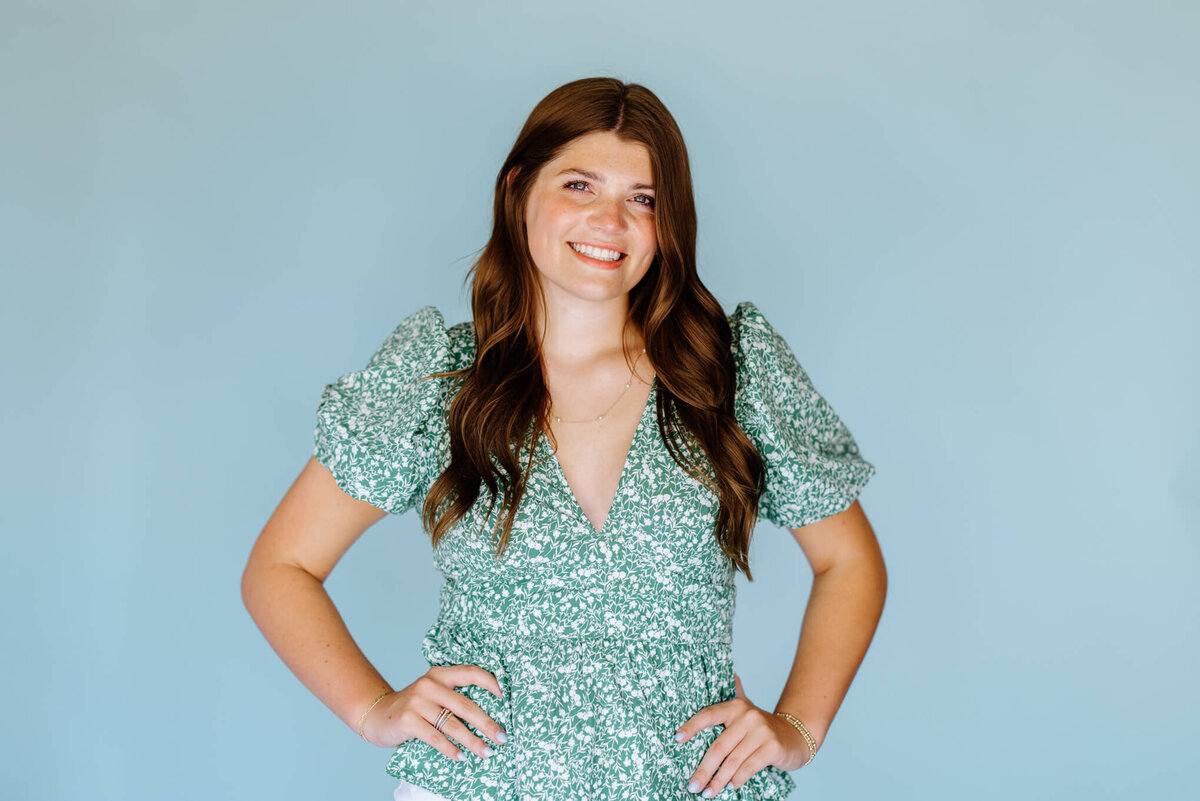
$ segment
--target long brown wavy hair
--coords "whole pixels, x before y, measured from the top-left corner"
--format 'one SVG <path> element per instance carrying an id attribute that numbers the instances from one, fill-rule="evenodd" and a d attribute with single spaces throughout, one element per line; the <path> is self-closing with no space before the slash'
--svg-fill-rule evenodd
<path id="1" fill-rule="evenodd" d="M 697 224 L 689 162 L 683 136 L 665 105 L 646 87 L 608 77 L 579 79 L 555 89 L 533 108 L 496 178 L 492 235 L 468 273 L 476 344 L 475 363 L 463 369 L 429 377 L 455 376 L 460 386 L 447 410 L 451 462 L 427 493 L 420 516 L 434 544 L 476 504 L 483 485 L 489 492 L 488 518 L 500 496 L 501 510 L 492 533 L 497 557 L 505 551 L 536 451 L 531 446 L 523 469 L 519 458 L 522 447 L 549 430 L 550 397 L 545 382 L 535 320 L 542 289 L 527 243 L 524 219 L 527 197 L 540 169 L 573 140 L 591 132 L 612 132 L 625 141 L 643 144 L 649 152 L 655 188 L 655 215 L 658 250 L 644 278 L 630 291 L 626 324 L 638 326 L 660 385 L 655 409 L 659 433 L 673 460 L 720 499 L 713 535 L 736 567 L 752 580 L 747 554 L 765 476 L 763 459 L 737 423 L 734 412 L 735 368 L 731 352 L 731 330 L 722 307 L 698 277 L 695 252 Z"/>

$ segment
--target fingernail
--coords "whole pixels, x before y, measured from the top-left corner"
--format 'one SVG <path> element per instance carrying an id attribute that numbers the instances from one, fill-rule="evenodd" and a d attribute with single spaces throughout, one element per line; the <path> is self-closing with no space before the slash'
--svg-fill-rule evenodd
<path id="1" fill-rule="evenodd" d="M 483 755 L 487 757 L 493 756 L 496 752 L 489 746 L 485 746 L 482 750 Z"/>
<path id="2" fill-rule="evenodd" d="M 459 761 L 466 761 L 468 757 L 467 753 L 464 751 L 459 751 L 456 757 Z"/>
<path id="3" fill-rule="evenodd" d="M 713 794 L 712 788 L 706 788 L 702 794 L 701 794 L 703 798 L 711 798 Z"/>
<path id="4" fill-rule="evenodd" d="M 725 790 L 732 790 L 734 789 L 734 785 L 730 782 L 726 784 Z"/>
<path id="5" fill-rule="evenodd" d="M 683 740 L 685 736 L 684 732 L 678 730 L 674 735 L 674 737 L 677 742 Z"/>
<path id="6" fill-rule="evenodd" d="M 508 737 L 506 733 L 502 731 L 499 731 L 494 738 L 497 743 L 503 744 L 508 741 Z"/>
<path id="7" fill-rule="evenodd" d="M 692 793 L 696 793 L 699 788 L 699 783 L 693 779 L 687 786 L 688 791 Z"/>

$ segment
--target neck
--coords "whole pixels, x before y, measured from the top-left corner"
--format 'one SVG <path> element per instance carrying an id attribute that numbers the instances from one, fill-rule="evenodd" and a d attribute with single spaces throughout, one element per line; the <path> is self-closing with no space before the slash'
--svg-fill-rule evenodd
<path id="1" fill-rule="evenodd" d="M 633 359 L 644 345 L 639 332 L 632 325 L 625 327 L 628 308 L 628 294 L 607 300 L 589 301 L 573 297 L 560 301 L 547 296 L 547 309 L 539 311 L 537 323 L 544 364 L 550 370 L 572 373 L 589 372 L 617 362 L 624 364 L 626 351 Z"/>

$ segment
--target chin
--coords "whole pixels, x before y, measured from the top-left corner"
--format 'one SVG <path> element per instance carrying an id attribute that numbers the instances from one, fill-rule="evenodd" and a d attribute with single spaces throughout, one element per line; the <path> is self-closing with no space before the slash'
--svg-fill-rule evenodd
<path id="1" fill-rule="evenodd" d="M 623 289 L 621 285 L 616 283 L 557 281 L 549 280 L 546 288 L 561 296 L 571 297 L 586 301 L 595 302 L 608 301 L 626 294 L 627 290 Z"/>

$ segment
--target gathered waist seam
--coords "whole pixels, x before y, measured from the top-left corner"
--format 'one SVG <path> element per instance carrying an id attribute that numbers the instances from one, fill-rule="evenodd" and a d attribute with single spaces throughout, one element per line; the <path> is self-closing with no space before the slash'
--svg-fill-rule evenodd
<path id="1" fill-rule="evenodd" d="M 430 634 L 459 635 L 478 642 L 482 645 L 515 643 L 525 647 L 542 645 L 555 647 L 601 645 L 612 647 L 637 647 L 691 649 L 698 648 L 731 649 L 732 637 L 652 637 L 615 633 L 562 633 L 528 634 L 511 631 L 481 631 L 479 626 L 470 622 L 438 619 L 430 629 Z"/>

